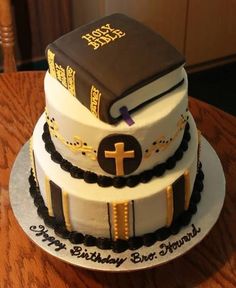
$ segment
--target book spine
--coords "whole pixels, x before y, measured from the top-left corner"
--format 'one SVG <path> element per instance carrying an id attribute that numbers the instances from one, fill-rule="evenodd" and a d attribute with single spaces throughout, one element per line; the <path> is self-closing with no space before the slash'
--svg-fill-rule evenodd
<path id="1" fill-rule="evenodd" d="M 110 115 L 109 111 L 112 103 L 111 99 L 114 99 L 115 97 L 111 92 L 107 90 L 104 86 L 70 58 L 61 51 L 54 43 L 47 46 L 46 53 L 49 67 L 49 71 L 50 75 L 56 79 L 69 91 L 71 95 L 77 98 L 83 105 L 89 109 L 91 113 L 99 119 L 103 121 L 108 123 L 112 123 L 117 122 Z"/>

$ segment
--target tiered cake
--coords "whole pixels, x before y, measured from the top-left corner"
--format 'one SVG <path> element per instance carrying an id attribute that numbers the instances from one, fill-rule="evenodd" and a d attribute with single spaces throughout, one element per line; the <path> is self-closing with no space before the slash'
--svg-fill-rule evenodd
<path id="1" fill-rule="evenodd" d="M 43 218 L 46 225 L 53 227 L 56 233 L 74 243 L 122 252 L 127 249 L 136 249 L 144 245 L 149 246 L 158 241 L 178 232 L 181 227 L 189 223 L 199 201 L 203 177 L 199 160 L 199 133 L 188 109 L 187 78 L 184 68 L 184 59 L 175 49 L 157 34 L 141 24 L 123 15 L 114 14 L 79 28 L 64 36 L 48 46 L 47 51 L 49 70 L 46 74 L 44 83 L 46 103 L 45 113 L 40 117 L 31 139 L 31 149 L 32 169 L 30 179 L 30 191 L 38 210 L 39 216 Z"/>

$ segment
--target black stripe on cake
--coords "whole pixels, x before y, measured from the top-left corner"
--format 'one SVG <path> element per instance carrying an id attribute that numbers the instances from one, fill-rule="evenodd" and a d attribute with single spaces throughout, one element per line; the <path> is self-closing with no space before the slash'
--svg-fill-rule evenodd
<path id="1" fill-rule="evenodd" d="M 107 211 L 108 217 L 109 231 L 110 239 L 112 239 L 112 232 L 111 223 L 110 210 L 110 206 L 108 202 L 107 205 Z"/>
<path id="2" fill-rule="evenodd" d="M 173 221 L 175 221 L 178 217 L 185 209 L 184 210 L 185 204 L 185 179 L 184 175 L 182 175 L 172 184 L 173 194 L 173 200 L 174 206 L 173 217 Z"/>
<path id="3" fill-rule="evenodd" d="M 63 210 L 62 195 L 62 191 L 60 187 L 52 181 L 50 179 L 49 183 L 51 192 L 51 199 L 53 212 L 54 216 L 60 224 L 65 222 Z"/>

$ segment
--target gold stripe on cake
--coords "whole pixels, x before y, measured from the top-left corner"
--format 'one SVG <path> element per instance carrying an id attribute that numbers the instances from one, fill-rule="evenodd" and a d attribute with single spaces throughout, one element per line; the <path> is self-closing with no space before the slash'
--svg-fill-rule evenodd
<path id="1" fill-rule="evenodd" d="M 197 169 L 199 169 L 200 162 L 200 158 L 201 146 L 201 132 L 202 131 L 198 130 L 198 142 L 197 157 Z"/>
<path id="2" fill-rule="evenodd" d="M 120 239 L 128 239 L 129 237 L 129 202 L 126 202 L 122 203 L 114 203 L 112 204 L 113 222 L 113 226 L 114 234 L 113 236 L 115 240 Z"/>
<path id="3" fill-rule="evenodd" d="M 33 175 L 35 179 L 36 183 L 38 183 L 37 178 L 36 171 L 35 162 L 33 150 L 33 139 L 31 136 L 30 140 L 29 145 L 30 158 L 32 170 Z"/>
<path id="4" fill-rule="evenodd" d="M 169 185 L 166 189 L 167 208 L 167 216 L 166 225 L 168 228 L 171 224 L 173 219 L 174 208 L 173 199 L 173 190 L 172 185 Z"/>
<path id="5" fill-rule="evenodd" d="M 184 172 L 185 184 L 185 203 L 184 207 L 186 211 L 187 210 L 189 206 L 190 200 L 190 177 L 189 170 L 187 170 Z"/>
<path id="6" fill-rule="evenodd" d="M 66 227 L 68 231 L 72 231 L 72 228 L 70 220 L 69 208 L 69 204 L 68 193 L 64 191 L 62 193 L 62 201 L 63 211 L 65 222 Z"/>
<path id="7" fill-rule="evenodd" d="M 52 205 L 51 192 L 49 180 L 47 176 L 45 178 L 45 183 L 46 199 L 47 205 L 46 205 L 48 209 L 48 212 L 49 216 L 54 216 Z"/>
<path id="8" fill-rule="evenodd" d="M 118 227 L 118 223 L 117 208 L 117 204 L 115 203 L 112 204 L 113 221 L 114 237 L 115 241 L 116 240 L 119 238 Z"/>
<path id="9" fill-rule="evenodd" d="M 129 237 L 129 217 L 128 219 L 129 214 L 128 205 L 129 203 L 127 202 L 125 203 L 124 204 L 124 235 L 125 239 L 128 239 Z"/>

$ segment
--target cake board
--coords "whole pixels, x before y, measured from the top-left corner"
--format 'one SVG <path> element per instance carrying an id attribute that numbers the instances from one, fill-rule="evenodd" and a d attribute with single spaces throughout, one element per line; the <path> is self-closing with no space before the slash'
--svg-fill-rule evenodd
<path id="1" fill-rule="evenodd" d="M 215 151 L 205 138 L 201 137 L 201 160 L 205 176 L 204 181 L 204 189 L 201 194 L 201 200 L 198 206 L 198 212 L 193 216 L 189 225 L 182 228 L 177 235 L 173 235 L 163 241 L 158 241 L 153 245 L 149 247 L 142 247 L 134 251 L 128 250 L 122 253 L 115 253 L 111 250 L 102 250 L 96 247 L 87 247 L 82 244 L 72 244 L 69 240 L 63 239 L 56 235 L 53 230 L 45 225 L 42 219 L 38 216 L 37 211 L 29 192 L 29 187 L 28 180 L 30 168 L 29 145 L 29 141 L 23 146 L 16 159 L 11 172 L 9 187 L 10 200 L 14 214 L 20 226 L 32 241 L 46 252 L 55 257 L 73 265 L 88 269 L 104 271 L 117 272 L 133 271 L 142 269 L 146 269 L 166 263 L 184 254 L 200 242 L 209 232 L 216 222 L 220 214 L 224 202 L 225 192 L 225 178 L 221 163 Z"/>

